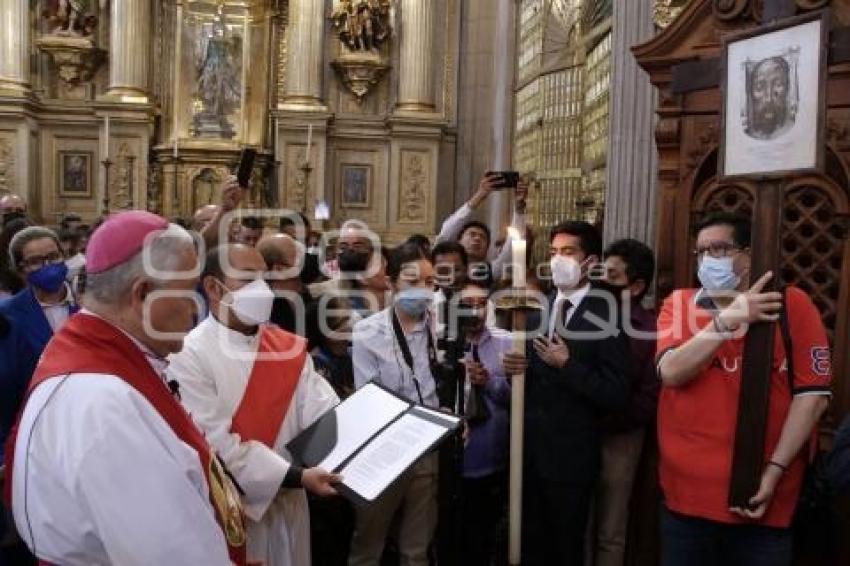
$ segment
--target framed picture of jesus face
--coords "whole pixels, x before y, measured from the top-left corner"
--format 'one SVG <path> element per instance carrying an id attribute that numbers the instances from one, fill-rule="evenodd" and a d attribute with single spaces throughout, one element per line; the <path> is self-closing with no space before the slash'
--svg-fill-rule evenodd
<path id="1" fill-rule="evenodd" d="M 826 65 L 827 23 L 825 15 L 816 13 L 795 18 L 729 38 L 724 42 L 723 97 L 723 116 L 720 170 L 720 177 L 763 176 L 821 169 L 823 152 L 821 140 L 825 113 L 825 90 L 823 86 Z"/>

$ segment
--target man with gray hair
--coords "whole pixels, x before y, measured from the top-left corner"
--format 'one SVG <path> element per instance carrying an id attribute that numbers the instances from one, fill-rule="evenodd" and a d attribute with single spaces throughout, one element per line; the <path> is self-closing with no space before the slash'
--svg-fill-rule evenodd
<path id="1" fill-rule="evenodd" d="M 26 282 L 26 287 L 10 298 L 0 301 L 0 399 L 0 442 L 5 442 L 39 358 L 47 343 L 77 309 L 75 298 L 65 280 L 67 269 L 58 237 L 52 230 L 39 226 L 32 226 L 23 229 L 12 238 L 9 248 L 9 264 Z M 0 445 L 0 457 L 3 452 Z"/>
<path id="2" fill-rule="evenodd" d="M 198 259 L 193 240 L 185 230 L 145 211 L 128 211 L 111 216 L 95 232 L 87 248 L 88 277 L 84 311 L 73 316 L 48 344 L 31 380 L 21 417 L 11 433 L 6 456 L 6 492 L 20 536 L 40 561 L 56 564 L 195 564 L 214 565 L 245 564 L 245 530 L 238 494 L 214 453 L 179 402 L 177 390 L 165 378 L 166 355 L 179 351 L 194 317 Z"/>

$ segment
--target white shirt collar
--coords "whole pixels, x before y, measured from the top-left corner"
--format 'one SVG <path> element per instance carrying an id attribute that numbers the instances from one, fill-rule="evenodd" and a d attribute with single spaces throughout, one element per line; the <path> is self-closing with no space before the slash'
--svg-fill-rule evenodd
<path id="1" fill-rule="evenodd" d="M 587 283 L 581 287 L 564 291 L 559 288 L 555 300 L 556 304 L 563 301 L 565 299 L 569 300 L 573 308 L 577 307 L 588 293 L 590 289 L 590 284 Z"/>
<path id="2" fill-rule="evenodd" d="M 256 333 L 249 335 L 244 334 L 228 327 L 222 323 L 210 312 L 205 322 L 209 327 L 220 339 L 223 338 L 226 344 L 238 347 L 242 347 L 248 350 L 254 349 L 257 347 L 262 328 L 258 328 Z"/>
<path id="3" fill-rule="evenodd" d="M 44 309 L 53 307 L 68 306 L 75 304 L 74 296 L 70 287 L 66 281 L 65 283 L 63 283 L 65 290 L 65 294 L 62 300 L 56 303 L 46 303 L 39 301 L 36 296 L 36 300 L 41 308 Z"/>

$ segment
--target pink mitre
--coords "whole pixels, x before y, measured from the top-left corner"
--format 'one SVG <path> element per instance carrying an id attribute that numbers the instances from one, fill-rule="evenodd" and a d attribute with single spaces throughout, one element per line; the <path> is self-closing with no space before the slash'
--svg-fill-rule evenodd
<path id="1" fill-rule="evenodd" d="M 115 213 L 95 230 L 86 248 L 86 272 L 93 274 L 102 273 L 127 261 L 141 251 L 148 237 L 152 237 L 168 228 L 169 223 L 165 218 L 146 211 L 138 210 Z"/>

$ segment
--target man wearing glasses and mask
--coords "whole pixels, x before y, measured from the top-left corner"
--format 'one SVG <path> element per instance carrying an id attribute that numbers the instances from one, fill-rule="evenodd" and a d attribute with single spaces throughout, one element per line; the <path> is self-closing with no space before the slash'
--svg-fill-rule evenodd
<path id="1" fill-rule="evenodd" d="M 666 566 L 732 564 L 783 566 L 791 563 L 792 536 L 789 527 L 799 494 L 806 466 L 807 444 L 829 401 L 831 374 L 829 346 L 820 314 L 808 294 L 791 285 L 780 292 L 764 292 L 764 286 L 775 274 L 767 272 L 754 281 L 751 272 L 750 219 L 720 212 L 708 217 L 698 227 L 696 247 L 697 273 L 702 288 L 677 290 L 666 299 L 658 321 L 657 367 L 662 383 L 658 415 L 661 483 L 665 500 L 662 520 L 663 562 Z M 762 481 L 745 508 L 728 508 L 728 498 L 746 332 L 752 323 L 773 324 L 775 335 Z"/>
<path id="2" fill-rule="evenodd" d="M 309 285 L 309 293 L 315 301 L 323 297 L 340 297 L 342 301 L 342 308 L 354 310 L 356 320 L 367 317 L 383 308 L 386 293 L 389 289 L 381 273 L 385 270 L 385 261 L 381 253 L 377 236 L 371 231 L 366 223 L 358 220 L 348 220 L 342 225 L 337 246 L 337 256 L 338 274 L 331 280 Z M 383 290 L 373 284 L 373 278 L 384 281 Z"/>
<path id="3" fill-rule="evenodd" d="M 0 360 L 0 406 L 2 410 L 0 417 L 0 440 L 5 441 L 27 386 L 43 350 L 50 339 L 78 309 L 75 298 L 65 280 L 68 270 L 57 235 L 49 228 L 33 226 L 24 229 L 15 235 L 10 244 L 9 257 L 10 264 L 26 280 L 27 286 L 14 296 L 0 302 Z M 4 449 L 0 443 L 0 455 Z"/>

